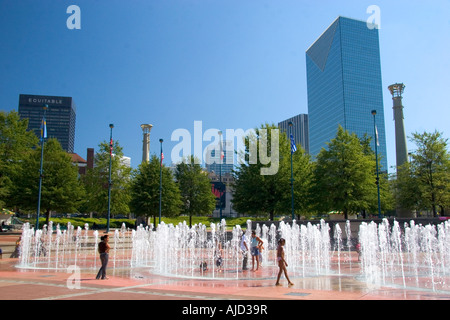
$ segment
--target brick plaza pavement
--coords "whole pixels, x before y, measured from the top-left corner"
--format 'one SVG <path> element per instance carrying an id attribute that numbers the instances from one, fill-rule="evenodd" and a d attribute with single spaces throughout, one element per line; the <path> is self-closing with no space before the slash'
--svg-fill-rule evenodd
<path id="1" fill-rule="evenodd" d="M 25 270 L 16 267 L 19 259 L 4 257 L 0 261 L 0 300 L 173 300 L 222 301 L 226 300 L 267 301 L 282 300 L 287 301 L 306 300 L 346 300 L 350 301 L 369 300 L 450 300 L 450 291 L 436 291 L 425 289 L 404 288 L 400 286 L 386 287 L 377 287 L 361 281 L 355 275 L 306 277 L 290 276 L 295 285 L 288 288 L 286 280 L 282 277 L 282 286 L 275 286 L 274 271 L 268 272 L 269 267 L 263 267 L 258 272 L 244 271 L 241 279 L 194 279 L 156 275 L 145 269 L 121 270 L 108 270 L 109 280 L 95 280 L 96 270 L 82 270 L 79 279 L 74 280 L 71 273 L 64 270 Z M 14 236 L 8 238 L 2 237 L 2 241 L 14 241 Z M 357 256 L 354 261 L 357 265 Z"/>

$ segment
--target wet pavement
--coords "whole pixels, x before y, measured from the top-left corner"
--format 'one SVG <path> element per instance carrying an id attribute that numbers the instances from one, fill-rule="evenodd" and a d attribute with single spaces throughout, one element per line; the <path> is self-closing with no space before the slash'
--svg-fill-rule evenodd
<path id="1" fill-rule="evenodd" d="M 172 277 L 152 274 L 149 269 L 117 270 L 109 270 L 107 280 L 95 280 L 95 270 L 82 270 L 78 273 L 71 270 L 58 271 L 52 270 L 27 270 L 16 268 L 17 259 L 1 259 L 0 264 L 0 300 L 184 300 L 338 300 L 450 300 L 450 292 L 425 289 L 416 289 L 395 285 L 387 287 L 374 286 L 358 280 L 356 275 L 341 275 L 309 277 L 304 278 L 297 275 L 290 276 L 294 286 L 289 287 L 285 278 L 281 278 L 281 286 L 275 286 L 276 278 L 268 266 L 256 272 L 246 271 L 247 275 L 238 279 L 211 279 Z"/>
<path id="2" fill-rule="evenodd" d="M 294 285 L 289 287 L 285 278 L 281 277 L 281 286 L 275 286 L 277 271 L 275 266 L 262 266 L 257 272 L 249 271 L 225 270 L 223 274 L 214 273 L 209 279 L 199 274 L 193 274 L 189 277 L 159 275 L 152 272 L 151 268 L 112 267 L 115 262 L 110 259 L 107 280 L 96 280 L 95 277 L 100 263 L 93 256 L 88 259 L 96 264 L 89 268 L 70 270 L 23 269 L 17 267 L 19 260 L 3 256 L 0 260 L 0 300 L 157 300 L 238 301 L 242 300 L 257 301 L 273 301 L 278 300 L 291 301 L 334 300 L 360 301 L 367 300 L 450 300 L 450 290 L 447 289 L 450 279 L 441 279 L 446 285 L 430 287 L 430 279 L 423 277 L 406 282 L 402 279 L 393 277 L 389 286 L 373 285 L 363 281 L 359 271 L 359 262 L 355 252 L 345 264 L 339 265 L 339 272 L 334 264 L 334 274 L 325 276 L 303 276 L 290 271 L 289 275 Z M 16 240 L 17 236 L 1 236 L 3 245 Z"/>

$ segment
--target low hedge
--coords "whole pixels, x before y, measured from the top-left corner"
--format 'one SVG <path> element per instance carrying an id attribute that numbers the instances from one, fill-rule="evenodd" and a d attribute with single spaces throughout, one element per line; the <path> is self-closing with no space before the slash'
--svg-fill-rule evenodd
<path id="1" fill-rule="evenodd" d="M 61 229 L 65 229 L 69 222 L 76 228 L 80 227 L 84 229 L 87 222 L 90 230 L 97 229 L 106 229 L 107 223 L 107 218 L 86 218 L 82 217 L 62 218 L 53 217 L 49 220 L 53 222 L 54 230 L 59 223 Z M 127 228 L 135 229 L 135 219 L 110 219 L 110 228 L 112 229 L 121 228 L 124 222 Z M 226 218 L 227 229 L 231 229 L 237 225 L 239 225 L 243 228 L 245 228 L 247 224 L 247 220 L 255 220 L 254 218 L 244 217 L 238 218 Z M 220 222 L 220 218 L 204 217 L 196 216 L 192 218 L 192 224 L 204 224 L 208 229 L 212 223 L 216 224 Z M 176 217 L 162 217 L 162 221 L 163 223 L 176 225 L 184 222 L 189 223 L 189 217 L 185 216 L 180 216 Z M 41 227 L 45 225 L 46 220 L 45 217 L 39 219 L 39 224 Z M 32 219 L 20 219 L 24 222 L 28 222 L 33 225 L 34 225 L 36 221 Z M 157 225 L 159 219 L 157 217 Z M 153 223 L 153 218 L 151 220 Z"/>

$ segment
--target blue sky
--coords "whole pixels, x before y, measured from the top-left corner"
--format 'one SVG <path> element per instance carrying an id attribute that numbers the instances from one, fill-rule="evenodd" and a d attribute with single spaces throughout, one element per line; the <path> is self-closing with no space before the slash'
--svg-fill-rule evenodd
<path id="1" fill-rule="evenodd" d="M 151 123 L 151 153 L 159 153 L 159 139 L 164 138 L 165 163 L 170 163 L 170 150 L 179 142 L 170 142 L 172 132 L 181 128 L 194 132 L 194 121 L 202 121 L 204 129 L 251 129 L 265 122 L 277 123 L 300 113 L 307 113 L 307 97 L 305 51 L 339 15 L 366 21 L 372 15 L 366 12 L 370 4 L 380 7 L 380 39 L 388 160 L 389 166 L 395 165 L 395 137 L 391 96 L 387 88 L 391 84 L 402 81 L 406 86 L 404 97 L 406 133 L 439 130 L 449 137 L 450 102 L 450 0 L 418 1 L 372 1 L 234 0 L 113 0 L 104 1 L 84 0 L 0 0 L 0 110 L 17 110 L 19 94 L 72 96 L 77 106 L 75 152 L 85 158 L 87 149 L 109 139 L 109 122 L 114 124 L 113 136 L 124 148 L 124 154 L 132 158 L 132 167 L 137 167 L 142 157 L 142 123 Z M 70 5 L 77 5 L 81 10 L 81 30 L 68 30 L 66 20 L 71 16 L 65 12 Z M 416 148 L 409 143 L 409 150 Z"/>

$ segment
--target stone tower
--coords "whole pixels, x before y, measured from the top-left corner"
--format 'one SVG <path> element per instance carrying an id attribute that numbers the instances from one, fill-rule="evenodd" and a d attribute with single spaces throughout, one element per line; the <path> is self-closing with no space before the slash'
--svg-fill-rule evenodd
<path id="1" fill-rule="evenodd" d="M 408 161 L 408 155 L 404 125 L 404 119 L 402 99 L 402 95 L 404 91 L 405 85 L 403 84 L 394 84 L 388 87 L 393 97 L 393 106 L 395 126 L 396 146 L 396 164 L 397 168 L 399 167 Z"/>
<path id="2" fill-rule="evenodd" d="M 150 158 L 150 132 L 153 126 L 154 125 L 148 124 L 142 124 L 141 127 L 143 131 L 143 148 L 142 163 L 147 162 L 149 162 Z"/>
<path id="3" fill-rule="evenodd" d="M 404 126 L 404 116 L 403 111 L 402 96 L 405 88 L 405 84 L 397 84 L 399 83 L 388 86 L 393 98 L 393 107 L 395 126 L 396 152 L 396 166 L 397 174 L 400 169 L 402 165 L 408 162 L 408 153 L 407 149 L 406 136 Z M 398 218 L 415 218 L 415 213 L 400 207 L 396 207 L 396 211 Z"/>

